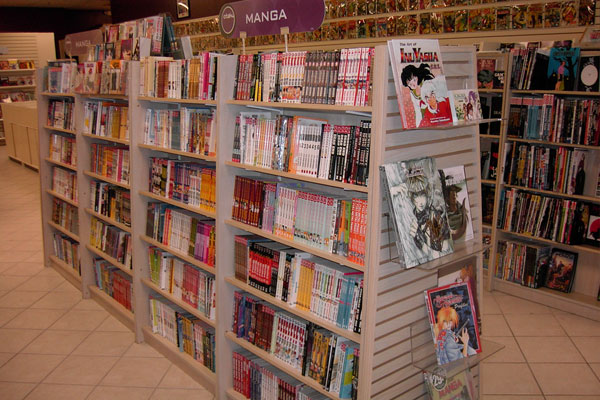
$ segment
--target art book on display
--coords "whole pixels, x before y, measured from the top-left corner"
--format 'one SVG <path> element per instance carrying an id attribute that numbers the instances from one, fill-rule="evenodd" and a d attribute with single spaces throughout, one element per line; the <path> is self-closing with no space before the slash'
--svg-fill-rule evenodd
<path id="1" fill-rule="evenodd" d="M 425 291 L 426 304 L 434 342 L 438 364 L 442 365 L 480 353 L 482 349 L 479 334 L 473 296 L 469 282 L 461 282 L 435 288 Z"/>
<path id="2" fill-rule="evenodd" d="M 467 185 L 464 166 L 449 167 L 439 171 L 443 194 L 444 196 L 447 216 L 453 242 L 463 242 L 473 239 L 473 231 Z"/>
<path id="3" fill-rule="evenodd" d="M 468 400 L 475 399 L 474 392 L 473 379 L 469 370 L 462 371 L 450 377 L 446 377 L 445 374 L 438 374 L 435 370 L 432 372 L 424 371 L 424 378 L 427 390 L 431 399 L 434 400 Z"/>
<path id="4" fill-rule="evenodd" d="M 568 251 L 555 248 L 552 252 L 550 264 L 546 277 L 546 281 L 545 286 L 552 289 L 568 293 L 571 291 L 574 279 L 577 263 L 578 254 L 573 252 Z"/>
<path id="5" fill-rule="evenodd" d="M 400 112 L 404 129 L 448 124 L 453 122 L 449 96 L 443 69 L 440 48 L 437 40 L 389 40 L 388 46 Z"/>
<path id="6" fill-rule="evenodd" d="M 432 158 L 421 158 L 412 160 L 385 164 L 380 167 L 384 187 L 387 194 L 389 211 L 394 229 L 396 233 L 396 242 L 400 263 L 407 269 L 427 262 L 453 252 L 453 243 L 448 222 L 440 177 Z"/>
<path id="7" fill-rule="evenodd" d="M 463 89 L 457 90 L 449 91 L 450 95 L 451 107 L 454 121 L 458 122 L 473 121 L 482 119 L 482 114 L 480 98 L 477 90 L 471 89 Z"/>
<path id="8" fill-rule="evenodd" d="M 548 79 L 548 89 L 560 91 L 571 91 L 575 90 L 578 74 L 578 67 L 580 51 L 580 48 L 563 48 L 553 47 L 550 52 L 547 75 Z"/>

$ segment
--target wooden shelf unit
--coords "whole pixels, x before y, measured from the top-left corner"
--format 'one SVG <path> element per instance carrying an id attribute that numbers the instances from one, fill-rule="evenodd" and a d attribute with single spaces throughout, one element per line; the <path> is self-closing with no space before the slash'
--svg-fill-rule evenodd
<path id="1" fill-rule="evenodd" d="M 134 325 L 134 313 L 127 309 L 95 285 L 90 285 L 88 288 L 91 294 L 91 297 L 99 303 L 111 314 L 127 327 L 132 330 Z"/>
<path id="2" fill-rule="evenodd" d="M 81 277 L 78 272 L 74 268 L 58 258 L 54 255 L 50 255 L 50 265 L 70 283 L 81 292 Z"/>
<path id="3" fill-rule="evenodd" d="M 213 219 L 216 217 L 216 213 L 206 210 L 200 209 L 199 207 L 191 206 L 175 200 L 169 198 L 154 194 L 146 190 L 140 190 L 139 194 L 145 197 L 156 200 L 162 202 L 184 209 Z"/>
<path id="4" fill-rule="evenodd" d="M 104 141 L 121 144 L 125 145 L 129 145 L 130 141 L 130 140 L 126 139 L 122 139 L 105 136 L 95 135 L 96 134 L 81 133 L 80 135 L 91 139 L 95 139 L 99 140 Z"/>
<path id="5" fill-rule="evenodd" d="M 113 219 L 109 217 L 94 211 L 90 208 L 85 208 L 85 212 L 92 216 L 105 222 L 118 228 L 123 231 L 130 233 L 131 233 L 131 227 L 128 226 Z"/>
<path id="6" fill-rule="evenodd" d="M 497 228 L 498 211 L 496 206 L 492 227 L 493 235 L 490 269 L 488 276 L 492 289 L 537 302 L 565 311 L 592 319 L 600 322 L 600 302 L 596 301 L 600 280 L 600 271 L 598 267 L 598 257 L 600 253 L 600 248 L 587 245 L 570 245 L 538 237 Z M 534 289 L 494 277 L 496 255 L 499 240 L 512 241 L 542 245 L 547 245 L 579 254 L 572 292 L 564 293 L 544 288 Z M 496 203 L 499 202 L 501 191 L 513 188 L 522 191 L 549 197 L 569 199 L 595 204 L 600 203 L 600 199 L 594 195 L 596 180 L 600 171 L 600 146 L 583 145 L 513 137 L 507 135 L 507 127 L 505 126 L 502 133 L 499 160 L 503 160 L 506 156 L 506 142 L 513 142 L 514 146 L 522 143 L 553 148 L 560 147 L 571 149 L 584 149 L 588 151 L 586 155 L 586 183 L 583 195 L 573 195 L 553 191 L 536 189 L 509 184 L 500 179 L 496 187 Z M 538 90 L 516 90 L 508 89 L 507 94 L 508 104 L 513 96 L 553 94 L 558 97 L 600 98 L 600 92 L 585 92 Z M 502 162 L 498 169 L 499 177 L 504 177 L 504 166 Z M 508 116 L 510 111 L 509 106 L 504 109 L 503 115 Z M 510 74 L 507 74 L 506 85 L 510 83 Z M 511 71 L 513 66 L 509 64 L 507 71 Z"/>
<path id="7" fill-rule="evenodd" d="M 79 236 L 71 232 L 63 227 L 51 221 L 47 221 L 48 224 L 53 228 L 57 230 L 63 234 L 78 242 L 79 242 Z"/>
<path id="8" fill-rule="evenodd" d="M 76 131 L 57 127 L 49 126 L 45 125 L 44 128 L 48 130 L 51 130 L 69 134 L 73 135 L 77 135 Z"/>
<path id="9" fill-rule="evenodd" d="M 46 161 L 52 164 L 65 168 L 69 169 L 73 171 L 77 171 L 77 166 L 75 165 L 64 163 L 60 161 L 58 161 L 48 157 L 46 157 L 45 160 Z"/>
<path id="10" fill-rule="evenodd" d="M 130 190 L 130 186 L 129 183 L 122 182 L 112 179 L 112 178 L 89 171 L 85 170 L 84 174 L 93 179 L 103 181 L 112 185 L 118 186 L 125 189 Z"/>
<path id="11" fill-rule="evenodd" d="M 176 150 L 168 148 L 140 143 L 138 145 L 139 147 L 155 151 L 187 157 L 205 161 L 210 162 L 216 162 L 216 157 L 211 157 L 203 155 L 188 152 L 184 151 Z"/>
<path id="12" fill-rule="evenodd" d="M 133 271 L 124 264 L 120 262 L 116 259 L 97 248 L 89 244 L 86 244 L 86 248 L 95 255 L 109 262 L 114 266 L 118 268 L 122 271 L 131 276 L 133 275 Z"/>

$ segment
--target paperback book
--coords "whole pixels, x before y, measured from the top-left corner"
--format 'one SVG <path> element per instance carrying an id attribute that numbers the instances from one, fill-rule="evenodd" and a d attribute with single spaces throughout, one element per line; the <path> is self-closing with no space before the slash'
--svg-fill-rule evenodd
<path id="1" fill-rule="evenodd" d="M 431 399 L 432 400 L 468 400 L 475 399 L 474 393 L 473 380 L 470 371 L 464 370 L 451 377 L 446 377 L 445 374 L 439 374 L 434 371 L 432 372 L 424 371 L 424 375 L 425 385 Z"/>
<path id="2" fill-rule="evenodd" d="M 438 125 L 451 124 L 453 120 L 448 91 L 444 75 L 440 48 L 437 40 L 389 40 L 388 46 L 400 112 L 404 129 L 410 129 Z"/>
<path id="3" fill-rule="evenodd" d="M 567 293 L 571 292 L 573 284 L 577 263 L 578 254 L 573 252 L 555 248 L 552 252 L 551 259 L 546 278 L 545 287 Z"/>
<path id="4" fill-rule="evenodd" d="M 423 158 L 386 164 L 380 167 L 384 186 L 387 196 L 392 224 L 396 233 L 396 242 L 400 263 L 406 268 L 411 268 L 453 252 L 453 242 L 447 216 L 440 177 L 435 166 L 435 161 L 430 158 Z"/>
<path id="5" fill-rule="evenodd" d="M 425 296 L 428 314 L 433 336 L 438 364 L 442 365 L 477 354 L 482 351 L 473 297 L 469 282 L 462 282 L 431 289 L 425 291 Z"/>
<path id="6" fill-rule="evenodd" d="M 460 90 L 456 90 L 450 91 L 450 99 L 452 112 L 454 121 L 459 122 L 474 121 L 482 118 L 482 113 L 480 100 L 478 91 L 471 89 L 462 89 Z"/>
<path id="7" fill-rule="evenodd" d="M 455 243 L 467 241 L 473 239 L 473 231 L 467 185 L 464 166 L 449 167 L 439 171 L 440 177 L 445 203 L 448 221 L 453 242 Z"/>

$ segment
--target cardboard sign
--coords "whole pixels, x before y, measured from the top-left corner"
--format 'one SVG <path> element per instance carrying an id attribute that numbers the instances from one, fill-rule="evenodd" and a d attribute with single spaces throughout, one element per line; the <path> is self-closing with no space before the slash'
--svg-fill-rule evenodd
<path id="1" fill-rule="evenodd" d="M 88 50 L 88 46 L 103 43 L 103 38 L 102 31 L 99 29 L 72 34 L 70 34 L 65 36 L 65 51 L 67 55 L 73 56 L 86 55 Z"/>
<path id="2" fill-rule="evenodd" d="M 224 4 L 221 9 L 219 16 L 219 24 L 222 36 L 237 38 L 244 31 L 247 37 L 263 35 L 281 34 L 281 28 L 287 28 L 289 33 L 313 31 L 321 26 L 325 15 L 325 6 L 323 0 L 246 0 L 237 2 Z"/>

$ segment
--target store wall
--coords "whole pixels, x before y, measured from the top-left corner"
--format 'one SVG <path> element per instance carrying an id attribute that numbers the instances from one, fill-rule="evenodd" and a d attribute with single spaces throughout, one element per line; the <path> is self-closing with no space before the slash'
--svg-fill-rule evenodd
<path id="1" fill-rule="evenodd" d="M 177 21 L 176 14 L 176 0 L 111 0 L 111 8 L 113 23 L 117 23 L 167 12 L 172 16 L 174 21 Z M 182 19 L 182 21 L 187 19 L 218 15 L 221 7 L 224 4 L 240 0 L 189 0 L 190 14 L 189 18 Z"/>
<path id="2" fill-rule="evenodd" d="M 102 11 L 69 10 L 54 8 L 34 8 L 0 7 L 0 32 L 53 32 L 55 40 L 55 47 L 58 51 L 58 41 L 63 39 L 67 34 L 90 30 L 98 28 L 107 23 L 111 23 L 111 17 Z"/>

